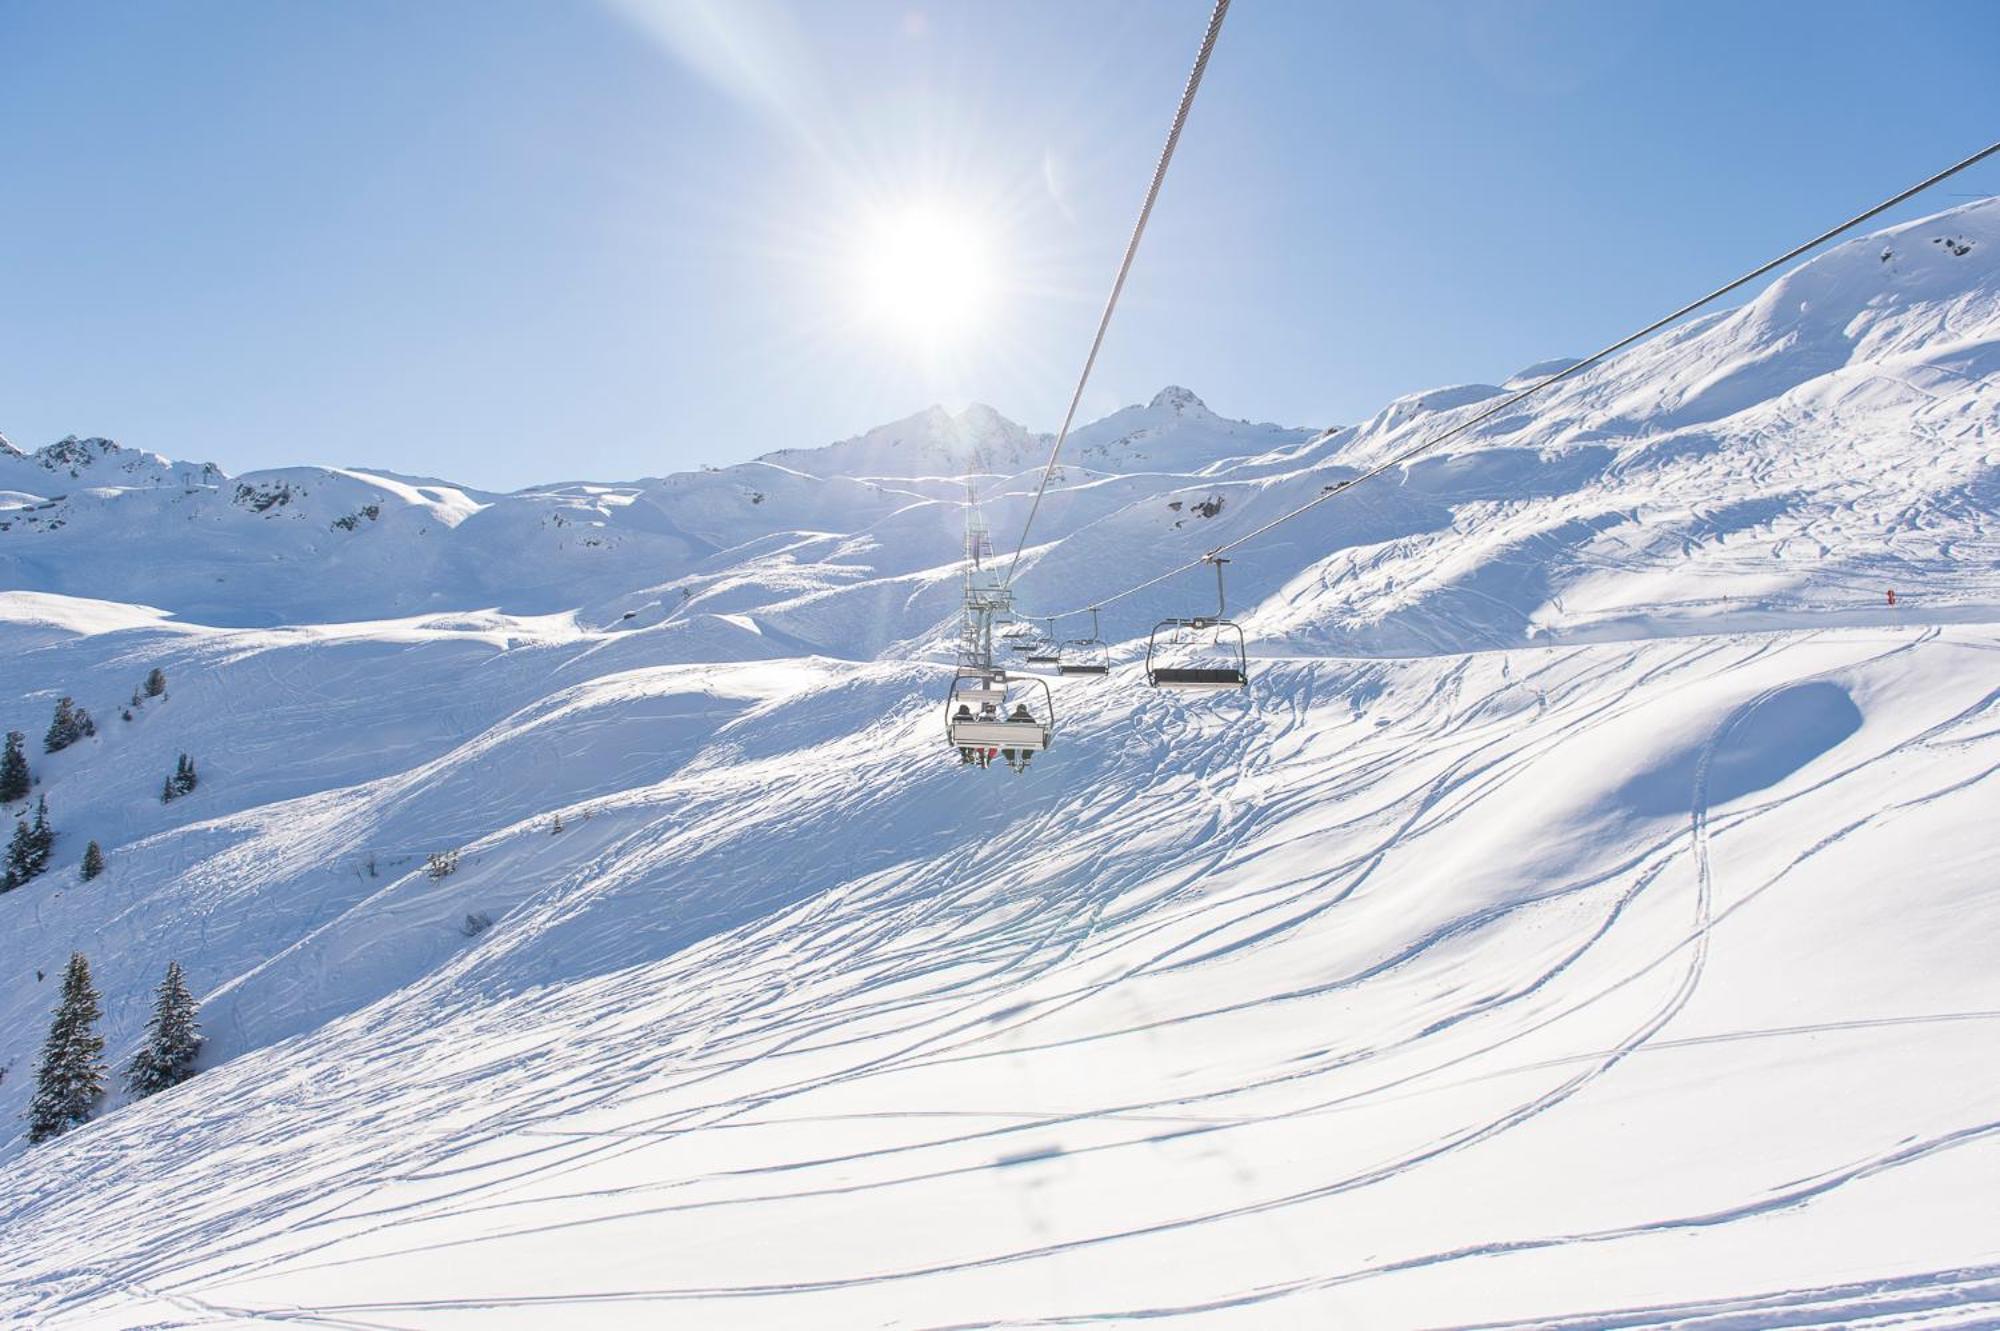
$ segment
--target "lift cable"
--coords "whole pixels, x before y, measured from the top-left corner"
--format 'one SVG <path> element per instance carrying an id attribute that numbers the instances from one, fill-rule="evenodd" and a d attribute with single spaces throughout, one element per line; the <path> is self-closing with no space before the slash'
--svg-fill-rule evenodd
<path id="1" fill-rule="evenodd" d="M 1195 558 L 1114 594 L 1095 598 L 1087 605 L 1058 613 L 1054 618 L 1065 618 L 1109 605 L 1218 558 L 1364 482 L 1393 469 L 1596 364 L 1686 316 L 1943 181 L 2000 152 L 2000 142 L 1996 142 L 1858 214 L 1575 363 L 1507 397 L 1492 406 L 1430 438 L 1402 450 L 1354 477 L 1325 487 L 1319 495 L 1252 530 Z M 1051 616 L 1038 613 L 1032 617 L 1042 620 Z"/>
<path id="2" fill-rule="evenodd" d="M 1034 520 L 1070 429 L 1143 235 L 1218 36 L 1231 0 L 1216 0 L 1202 42 L 1185 85 L 1169 133 L 1156 164 L 1145 199 L 1132 232 L 1085 361 L 1041 478 L 1002 586 L 1010 586 L 1023 552 Z"/>

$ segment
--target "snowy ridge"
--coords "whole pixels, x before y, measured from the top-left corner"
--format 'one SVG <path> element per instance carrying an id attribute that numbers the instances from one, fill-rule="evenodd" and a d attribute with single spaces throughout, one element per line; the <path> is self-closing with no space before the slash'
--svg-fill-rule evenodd
<path id="1" fill-rule="evenodd" d="M 59 969 L 72 948 L 90 955 L 112 1057 L 130 1056 L 166 960 L 186 966 L 210 1041 L 196 1079 L 45 1146 L 0 1145 L 0 1316 L 40 1327 L 1052 1326 L 1988 1326 L 2000 1315 L 1990 1198 L 2000 1181 L 1995 793 L 2000 717 L 2000 205 L 1982 203 L 1834 249 L 1735 312 L 1693 322 L 1240 552 L 1229 593 L 1258 653 L 1244 696 L 1152 694 L 1129 666 L 1155 616 L 1207 607 L 1212 582 L 1154 588 L 1104 616 L 1121 667 L 1108 680 L 1054 679 L 1058 739 L 1024 776 L 964 771 L 939 738 L 941 654 L 956 606 L 963 472 L 973 469 L 998 541 L 1025 510 L 1048 442 L 984 409 L 926 413 L 829 447 L 632 484 L 564 483 L 503 495 L 360 467 L 54 487 L 43 464 L 0 455 L 0 485 L 34 497 L 0 516 L 0 726 L 39 735 L 59 693 L 92 708 L 99 734 L 32 763 L 58 832 L 55 869 L 0 902 L 0 1125 L 18 1124 Z M 1250 528 L 1504 391 L 1476 385 L 1409 395 L 1356 427 L 1318 432 L 1224 420 L 1180 388 L 1076 431 L 1019 587 L 1027 606 L 1082 605 Z M 165 805 L 157 791 L 182 751 L 200 761 L 200 789 Z M 104 844 L 106 874 L 77 881 L 83 841 Z M 118 715 L 155 665 L 169 693 Z"/>

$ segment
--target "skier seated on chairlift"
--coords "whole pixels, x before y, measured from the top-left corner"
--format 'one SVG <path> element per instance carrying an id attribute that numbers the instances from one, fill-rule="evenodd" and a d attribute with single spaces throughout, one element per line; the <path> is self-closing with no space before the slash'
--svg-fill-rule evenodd
<path id="1" fill-rule="evenodd" d="M 971 721 L 973 717 L 969 705 L 961 703 L 954 714 L 953 721 Z M 958 750 L 963 764 L 968 765 L 974 764 L 974 749 L 968 746 L 959 746 Z"/>
<path id="2" fill-rule="evenodd" d="M 1002 752 L 1010 769 L 1018 773 L 1024 772 L 1032 755 L 1033 750 L 1025 749 L 1018 750 L 1007 749 Z M 1033 724 L 1034 719 L 1024 703 L 1018 703 L 1007 718 L 1010 723 L 1026 723 Z"/>

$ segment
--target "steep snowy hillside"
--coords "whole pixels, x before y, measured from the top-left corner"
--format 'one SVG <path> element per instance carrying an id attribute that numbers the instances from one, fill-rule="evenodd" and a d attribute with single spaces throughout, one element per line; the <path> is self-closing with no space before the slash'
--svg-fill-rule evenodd
<path id="1" fill-rule="evenodd" d="M 1386 481 L 1347 494 L 1238 554 L 1231 580 L 1260 637 L 1307 650 L 1393 654 L 1720 628 L 1886 621 L 1887 591 L 1932 619 L 2000 617 L 2000 535 L 1993 522 L 2000 477 L 2000 201 L 1986 201 L 1842 245 L 1785 276 L 1743 309 L 1694 321 L 1560 386 L 1516 413 L 1487 422 Z M 1301 452 L 1291 468 L 1178 492 L 1222 502 L 1210 521 L 1145 502 L 1075 532 L 1022 581 L 1023 599 L 1062 608 L 1084 605 L 1131 585 L 1132 550 L 1148 549 L 1153 569 L 1169 567 L 1250 530 L 1366 466 L 1491 405 L 1503 388 L 1465 385 L 1413 395 Z M 1157 588 L 1126 604 L 1135 623 L 1174 612 L 1204 594 L 1199 585 Z"/>
<path id="2" fill-rule="evenodd" d="M 92 441 L 0 456 L 1 726 L 39 737 L 63 694 L 96 714 L 98 734 L 31 763 L 57 832 L 54 868 L 0 902 L 0 1317 L 47 1328 L 776 1326 L 1971 1327 L 2000 1323 L 2000 1098 L 1996 783 L 2000 770 L 2000 205 L 1989 201 L 1830 250 L 1739 310 L 1690 323 L 1245 547 L 1230 566 L 1230 603 L 1252 635 L 1252 688 L 1218 696 L 1155 693 L 1131 664 L 1155 618 L 1212 604 L 1205 573 L 1147 589 L 1104 614 L 1117 670 L 1052 680 L 1056 742 L 1022 774 L 964 769 L 940 736 L 967 474 L 1008 550 L 1048 443 L 986 409 L 929 412 L 829 447 L 632 484 L 562 483 L 506 495 L 376 470 L 301 468 L 230 478 Z M 1324 432 L 1224 420 L 1180 388 L 1080 429 L 1038 520 L 1019 589 L 1028 608 L 1083 606 L 1239 534 L 1495 399 L 1504 385 L 1413 394 L 1354 427 Z M 17 1130 L 64 961 L 89 955 L 111 1060 L 132 1054 L 166 962 L 185 966 L 210 1040 L 195 1080 L 31 1149 Z M 198 790 L 160 802 L 179 754 L 198 762 Z M 109 867 L 87 884 L 76 870 L 91 839 Z M 169 687 L 121 715 L 151 668 Z"/>
<path id="3" fill-rule="evenodd" d="M 36 1326 L 243 1326 L 267 1317 L 372 1326 L 970 1326 L 1174 1316 L 1202 1325 L 1742 1325 L 1986 1325 L 2000 1306 L 1989 1197 L 2000 1180 L 1992 828 L 2000 631 L 1883 629 L 1602 644 L 1395 663 L 1270 662 L 1247 700 L 1148 697 L 1131 677 L 1061 686 L 1062 741 L 1023 778 L 966 772 L 939 750 L 932 674 L 910 665 L 649 666 L 590 678 L 586 644 L 503 622 L 325 638 L 183 637 L 138 625 L 57 641 L 29 654 L 50 672 L 162 662 L 186 687 L 50 779 L 66 828 L 127 827 L 101 880 L 39 882 L 3 901 L 15 1093 L 50 986 L 27 977 L 81 946 L 105 985 L 112 1051 L 129 1053 L 157 970 L 178 955 L 204 994 L 216 1065 L 189 1084 L 9 1161 L 0 1306 Z M 146 783 L 177 746 L 203 743 L 205 782 L 188 806 L 147 807 Z M 459 871 L 433 881 L 421 857 L 455 846 Z"/>

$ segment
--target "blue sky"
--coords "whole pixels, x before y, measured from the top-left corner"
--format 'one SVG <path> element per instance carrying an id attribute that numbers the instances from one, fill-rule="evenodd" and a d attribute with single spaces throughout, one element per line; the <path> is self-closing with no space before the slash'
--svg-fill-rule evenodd
<path id="1" fill-rule="evenodd" d="M 0 431 L 29 448 L 74 431 L 242 469 L 310 462 L 379 466 L 501 488 L 554 479 L 654 474 L 842 437 L 937 402 L 984 401 L 1038 429 L 1057 423 L 1204 20 L 1207 0 L 987 4 L 481 0 L 0 1 Z M 1226 414 L 1316 425 L 1357 420 L 1398 394 L 1587 351 L 2000 134 L 2000 4 L 1295 2 L 1238 0 L 1085 405 L 1092 416 L 1182 382 Z M 937 337 L 884 323 L 862 277 L 900 260 L 882 222 L 917 208 L 983 255 L 985 300 Z M 1900 215 L 1928 212 L 2000 187 L 1990 162 Z"/>

